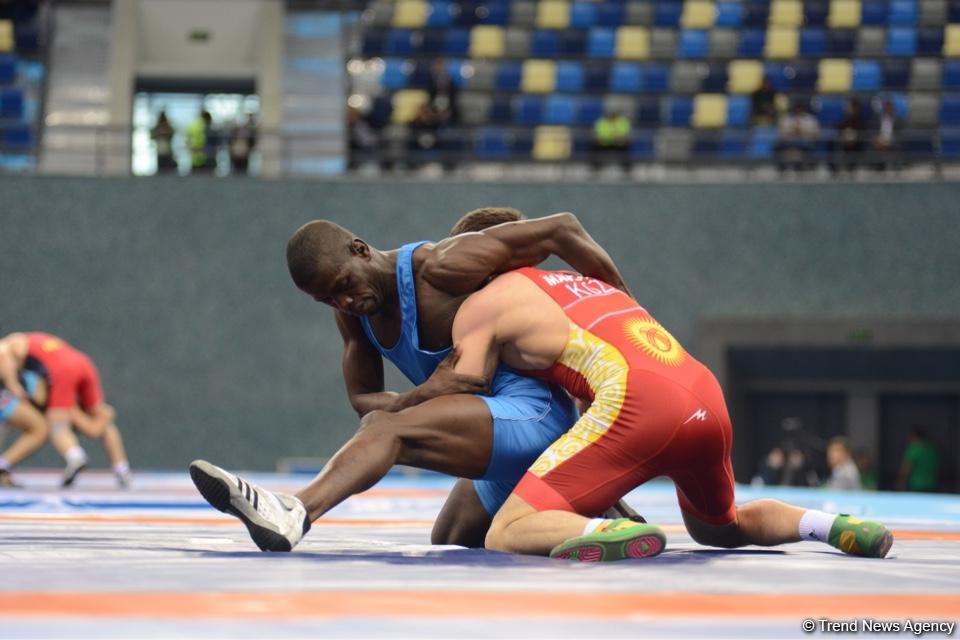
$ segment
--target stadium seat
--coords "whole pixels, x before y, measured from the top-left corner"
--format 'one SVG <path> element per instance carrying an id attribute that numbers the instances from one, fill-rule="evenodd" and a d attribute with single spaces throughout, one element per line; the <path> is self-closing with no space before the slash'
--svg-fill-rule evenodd
<path id="1" fill-rule="evenodd" d="M 683 6 L 682 2 L 669 1 L 655 2 L 654 25 L 660 27 L 678 27 L 683 11 Z"/>
<path id="2" fill-rule="evenodd" d="M 960 94 L 947 94 L 942 96 L 940 111 L 940 124 L 960 125 Z"/>
<path id="3" fill-rule="evenodd" d="M 943 70 L 942 85 L 944 89 L 960 89 L 960 61 L 948 60 L 944 62 Z"/>
<path id="4" fill-rule="evenodd" d="M 596 2 L 576 1 L 570 5 L 570 28 L 590 28 L 596 24 L 597 16 Z"/>
<path id="5" fill-rule="evenodd" d="M 684 29 L 708 29 L 714 26 L 717 9 L 712 0 L 687 0 L 683 5 L 680 24 Z"/>
<path id="6" fill-rule="evenodd" d="M 426 91 L 418 89 L 406 89 L 395 92 L 392 96 L 392 122 L 396 124 L 407 124 L 415 117 L 421 106 L 428 101 L 429 96 Z"/>
<path id="7" fill-rule="evenodd" d="M 667 118 L 666 125 L 672 127 L 685 127 L 689 126 L 693 111 L 694 106 L 692 97 L 682 96 L 672 96 L 666 99 L 666 110 Z"/>
<path id="8" fill-rule="evenodd" d="M 702 160 L 714 160 L 719 156 L 720 148 L 720 138 L 714 133 L 708 133 L 697 136 L 694 140 L 692 151 L 692 158 Z"/>
<path id="9" fill-rule="evenodd" d="M 960 0 L 949 0 L 948 9 L 948 23 L 960 23 Z"/>
<path id="10" fill-rule="evenodd" d="M 463 92 L 458 99 L 458 107 L 461 120 L 463 124 L 473 126 L 487 124 L 491 119 L 491 114 L 493 99 L 489 94 L 470 92 Z"/>
<path id="11" fill-rule="evenodd" d="M 917 34 L 915 28 L 903 27 L 893 27 L 888 30 L 887 39 L 887 54 L 893 56 L 912 56 L 916 54 L 917 44 Z"/>
<path id="12" fill-rule="evenodd" d="M 369 29 L 363 32 L 361 43 L 361 49 L 363 57 L 376 57 L 382 55 L 384 51 L 384 47 L 385 31 L 377 29 Z"/>
<path id="13" fill-rule="evenodd" d="M 556 70 L 554 61 L 541 59 L 533 59 L 524 61 L 522 68 L 522 77 L 520 87 L 521 91 L 528 93 L 552 93 L 555 89 L 555 84 Z"/>
<path id="14" fill-rule="evenodd" d="M 416 32 L 411 29 L 391 29 L 386 35 L 384 43 L 384 54 L 394 56 L 409 56 L 416 52 L 418 43 L 415 37 Z"/>
<path id="15" fill-rule="evenodd" d="M 851 87 L 852 77 L 852 65 L 850 60 L 842 59 L 825 59 L 820 61 L 819 70 L 819 76 L 817 86 L 818 91 L 826 93 L 836 93 L 849 91 Z"/>
<path id="16" fill-rule="evenodd" d="M 543 121 L 544 99 L 539 96 L 533 96 L 517 95 L 512 98 L 513 120 L 516 124 L 528 126 L 537 125 Z"/>
<path id="17" fill-rule="evenodd" d="M 3 134 L 0 142 L 4 146 L 11 150 L 26 150 L 30 148 L 34 145 L 34 137 L 29 125 L 11 125 L 3 128 Z"/>
<path id="18" fill-rule="evenodd" d="M 813 27 L 818 26 L 826 26 L 829 14 L 829 0 L 806 0 L 804 3 L 804 22 L 805 26 Z"/>
<path id="19" fill-rule="evenodd" d="M 709 57 L 715 59 L 728 59 L 736 57 L 739 49 L 739 32 L 733 29 L 714 28 L 709 31 Z"/>
<path id="20" fill-rule="evenodd" d="M 508 133 L 502 129 L 493 127 L 487 127 L 477 131 L 474 146 L 474 153 L 479 157 L 493 159 L 503 159 L 509 157 L 511 152 L 510 145 L 510 137 Z"/>
<path id="21" fill-rule="evenodd" d="M 785 63 L 771 61 L 763 64 L 762 71 L 762 76 L 770 80 L 772 85 L 777 91 L 788 92 L 793 89 L 793 81 L 796 75 L 794 69 Z"/>
<path id="22" fill-rule="evenodd" d="M 496 79 L 497 67 L 495 63 L 489 61 L 479 60 L 470 60 L 465 63 L 465 85 L 469 90 L 490 91 L 494 89 L 496 85 Z"/>
<path id="23" fill-rule="evenodd" d="M 555 30 L 537 30 L 533 32 L 530 48 L 530 55 L 541 58 L 555 58 L 559 53 L 559 32 Z"/>
<path id="24" fill-rule="evenodd" d="M 861 5 L 860 0 L 831 0 L 827 22 L 831 28 L 854 28 L 860 26 L 861 20 Z"/>
<path id="25" fill-rule="evenodd" d="M 561 125 L 571 125 L 575 124 L 577 109 L 577 102 L 574 97 L 566 95 L 553 95 L 547 97 L 544 105 L 543 120 L 546 124 Z"/>
<path id="26" fill-rule="evenodd" d="M 468 55 L 470 47 L 470 32 L 465 29 L 450 28 L 443 31 L 444 35 L 444 43 L 443 48 L 446 55 L 455 56 L 464 56 Z"/>
<path id="27" fill-rule="evenodd" d="M 774 147 L 777 140 L 777 132 L 776 128 L 770 127 L 760 127 L 752 129 L 748 147 L 747 154 L 749 158 L 757 160 L 767 160 L 773 158 Z"/>
<path id="28" fill-rule="evenodd" d="M 902 93 L 893 93 L 887 94 L 887 98 L 893 103 L 896 116 L 905 120 L 909 117 L 909 100 L 906 94 Z"/>
<path id="29" fill-rule="evenodd" d="M 916 0 L 891 0 L 889 7 L 888 23 L 893 26 L 915 26 L 917 21 L 917 5 Z"/>
<path id="30" fill-rule="evenodd" d="M 419 28 L 425 26 L 427 21 L 429 10 L 429 6 L 425 0 L 398 0 L 395 5 L 392 22 L 393 26 L 404 28 Z"/>
<path id="31" fill-rule="evenodd" d="M 537 5 L 535 24 L 538 28 L 545 29 L 564 29 L 568 27 L 570 23 L 570 3 L 566 0 L 540 0 Z"/>
<path id="32" fill-rule="evenodd" d="M 508 91 L 518 91 L 522 78 L 522 67 L 520 63 L 510 62 L 505 62 L 498 65 L 496 72 L 495 88 L 499 90 Z"/>
<path id="33" fill-rule="evenodd" d="M 886 54 L 887 40 L 885 30 L 879 27 L 866 27 L 859 30 L 857 42 L 856 55 L 862 57 L 884 57 Z"/>
<path id="34" fill-rule="evenodd" d="M 909 62 L 901 60 L 888 60 L 883 63 L 883 71 L 884 87 L 888 89 L 904 89 L 909 85 L 911 73 Z"/>
<path id="35" fill-rule="evenodd" d="M 951 24 L 946 27 L 943 48 L 943 55 L 947 57 L 960 57 L 960 24 Z"/>
<path id="36" fill-rule="evenodd" d="M 792 27 L 797 28 L 803 24 L 803 4 L 802 0 L 772 0 L 768 20 L 768 26 Z"/>
<path id="37" fill-rule="evenodd" d="M 624 26 L 617 29 L 616 33 L 615 52 L 616 57 L 620 59 L 629 59 L 633 60 L 642 59 L 647 59 L 650 55 L 650 35 L 649 31 L 646 27 L 638 26 Z"/>
<path id="38" fill-rule="evenodd" d="M 870 60 L 855 60 L 853 63 L 851 87 L 854 91 L 877 91 L 881 89 L 882 85 L 882 68 L 879 62 Z"/>
<path id="39" fill-rule="evenodd" d="M 790 87 L 795 90 L 800 91 L 812 91 L 816 89 L 819 77 L 819 67 L 817 63 L 798 60 L 792 62 L 784 68 L 785 72 L 790 78 Z"/>
<path id="40" fill-rule="evenodd" d="M 510 96 L 501 95 L 499 96 L 493 96 L 489 119 L 491 124 L 510 124 L 513 120 L 513 111 Z"/>
<path id="41" fill-rule="evenodd" d="M 718 154 L 721 159 L 740 159 L 744 157 L 747 149 L 747 140 L 748 132 L 728 129 L 723 131 L 719 140 L 719 145 Z"/>
<path id="42" fill-rule="evenodd" d="M 939 56 L 943 50 L 944 33 L 942 28 L 937 28 L 933 29 L 925 28 L 917 31 L 917 43 L 916 50 L 918 55 Z"/>
<path id="43" fill-rule="evenodd" d="M 609 66 L 605 63 L 595 62 L 591 61 L 584 64 L 585 76 L 584 86 L 587 91 L 606 91 L 608 87 L 609 71 Z"/>
<path id="44" fill-rule="evenodd" d="M 611 58 L 614 54 L 616 39 L 614 30 L 607 28 L 596 27 L 589 30 L 586 48 L 586 52 L 588 56 L 596 58 Z"/>
<path id="45" fill-rule="evenodd" d="M 813 101 L 813 111 L 823 128 L 836 128 L 844 118 L 847 102 L 847 98 L 840 96 L 825 95 L 816 97 Z"/>
<path id="46" fill-rule="evenodd" d="M 13 23 L 8 20 L 0 20 L 0 53 L 5 53 L 13 51 L 15 42 Z"/>
<path id="47" fill-rule="evenodd" d="M 721 1 L 716 3 L 716 12 L 713 27 L 729 27 L 736 28 L 741 26 L 742 22 L 742 4 L 738 1 Z"/>
<path id="48" fill-rule="evenodd" d="M 672 65 L 670 77 L 670 93 L 677 94 L 693 94 L 700 93 L 703 78 L 705 74 L 705 64 L 696 62 L 686 61 L 677 61 Z"/>
<path id="49" fill-rule="evenodd" d="M 530 29 L 512 26 L 504 29 L 504 49 L 503 56 L 516 59 L 525 59 L 531 55 L 533 33 Z"/>
<path id="50" fill-rule="evenodd" d="M 586 50 L 587 36 L 585 31 L 577 30 L 564 30 L 560 32 L 559 48 L 561 56 L 571 56 L 582 57 Z"/>
<path id="51" fill-rule="evenodd" d="M 0 118 L 15 119 L 19 119 L 23 117 L 24 111 L 24 99 L 23 92 L 19 89 L 4 89 L 0 91 Z"/>
<path id="52" fill-rule="evenodd" d="M 649 160 L 653 158 L 655 149 L 654 134 L 644 131 L 634 133 L 630 148 L 630 158 L 633 160 Z"/>
<path id="53" fill-rule="evenodd" d="M 711 93 L 727 93 L 727 85 L 729 78 L 726 63 L 715 62 L 707 65 L 706 70 L 706 74 L 703 78 L 701 88 L 704 92 Z"/>
<path id="54" fill-rule="evenodd" d="M 634 114 L 634 121 L 637 126 L 645 128 L 658 128 L 661 124 L 661 117 L 660 100 L 653 98 L 642 98 L 637 102 Z"/>
<path id="55" fill-rule="evenodd" d="M 0 55 L 0 86 L 11 84 L 15 82 L 17 74 L 16 69 L 16 58 L 11 55 Z"/>
<path id="56" fill-rule="evenodd" d="M 918 25 L 922 27 L 937 27 L 942 28 L 948 21 L 948 9 L 947 0 L 920 0 L 918 20 Z"/>
<path id="57" fill-rule="evenodd" d="M 861 25 L 885 25 L 888 20 L 888 7 L 889 5 L 887 0 L 863 0 L 861 8 Z"/>
<path id="58" fill-rule="evenodd" d="M 475 8 L 474 13 L 476 24 L 504 26 L 510 24 L 510 3 L 505 0 L 495 0 L 485 3 Z"/>
<path id="59" fill-rule="evenodd" d="M 638 93 L 643 90 L 644 86 L 643 77 L 643 69 L 639 64 L 631 63 L 617 62 L 612 65 L 609 80 L 609 87 L 610 91 L 618 93 Z"/>
<path id="60" fill-rule="evenodd" d="M 917 91 L 940 91 L 941 85 L 943 74 L 942 61 L 937 58 L 916 58 L 911 61 L 911 70 L 910 89 Z"/>
<path id="61" fill-rule="evenodd" d="M 746 29 L 741 31 L 740 36 L 740 40 L 738 52 L 737 56 L 748 58 L 757 58 L 762 56 L 764 51 L 765 31 L 754 29 Z"/>
<path id="62" fill-rule="evenodd" d="M 518 27 L 532 28 L 535 24 L 538 11 L 536 3 L 532 0 L 512 0 L 510 3 L 510 13 L 509 24 Z"/>
<path id="63" fill-rule="evenodd" d="M 613 112 L 628 115 L 636 113 L 640 101 L 634 96 L 614 94 L 609 94 L 603 97 L 603 113 Z"/>
<path id="64" fill-rule="evenodd" d="M 388 95 L 378 96 L 373 98 L 371 109 L 368 117 L 372 126 L 376 128 L 381 128 L 389 123 L 391 119 L 393 107 L 392 96 Z"/>
<path id="65" fill-rule="evenodd" d="M 767 30 L 764 51 L 764 57 L 771 59 L 791 59 L 796 58 L 799 50 L 799 32 L 796 28 L 790 27 L 772 27 Z"/>
<path id="66" fill-rule="evenodd" d="M 840 57 L 853 56 L 856 46 L 856 30 L 848 29 L 831 29 L 827 31 L 827 41 L 825 55 Z"/>
<path id="67" fill-rule="evenodd" d="M 732 95 L 727 97 L 727 104 L 726 125 L 729 127 L 739 127 L 741 128 L 749 126 L 752 107 L 751 102 L 749 97 L 744 95 Z"/>
<path id="68" fill-rule="evenodd" d="M 749 27 L 765 29 L 768 25 L 770 8 L 767 0 L 743 0 L 743 14 L 742 19 L 744 27 Z"/>
<path id="69" fill-rule="evenodd" d="M 729 81 L 728 82 L 728 92 L 736 94 L 744 94 L 751 93 L 761 86 L 764 75 L 764 68 L 762 62 L 755 60 L 734 60 L 729 63 L 728 68 Z"/>
<path id="70" fill-rule="evenodd" d="M 534 140 L 532 153 L 533 159 L 544 161 L 568 160 L 571 156 L 572 148 L 572 137 L 570 129 L 564 126 L 538 126 L 534 132 Z"/>
<path id="71" fill-rule="evenodd" d="M 722 94 L 700 94 L 695 96 L 693 109 L 692 124 L 695 128 L 721 128 L 726 124 L 728 104 L 726 95 Z"/>
<path id="72" fill-rule="evenodd" d="M 907 124 L 911 127 L 922 128 L 935 126 L 939 123 L 940 101 L 935 95 L 927 93 L 910 93 L 908 100 L 908 112 Z"/>
<path id="73" fill-rule="evenodd" d="M 446 0 L 432 0 L 429 4 L 427 13 L 426 26 L 432 28 L 448 28 L 452 26 L 457 9 L 453 2 Z"/>
<path id="74" fill-rule="evenodd" d="M 429 29 L 419 32 L 422 38 L 419 48 L 419 52 L 424 55 L 432 57 L 437 56 L 441 56 L 445 54 L 445 50 L 446 35 L 449 30 L 445 28 L 443 29 Z"/>
<path id="75" fill-rule="evenodd" d="M 621 0 L 614 0 L 612 1 L 602 2 L 598 5 L 597 14 L 597 25 L 614 28 L 619 27 L 625 23 L 625 10 Z"/>
<path id="76" fill-rule="evenodd" d="M 572 93 L 577 93 L 582 91 L 584 87 L 585 75 L 583 64 L 577 61 L 558 61 L 556 64 L 556 91 Z"/>
<path id="77" fill-rule="evenodd" d="M 954 159 L 960 157 L 960 128 L 943 128 L 940 130 L 941 152 L 945 158 Z"/>
<path id="78" fill-rule="evenodd" d="M 654 64 L 648 64 L 644 66 L 645 76 L 645 91 L 653 93 L 662 93 L 667 91 L 669 86 L 669 68 L 663 64 L 656 63 Z"/>
<path id="79" fill-rule="evenodd" d="M 828 38 L 826 29 L 817 27 L 811 28 L 804 28 L 800 30 L 799 45 L 799 54 L 804 57 L 822 57 L 827 53 L 828 45 L 827 47 Z"/>
<path id="80" fill-rule="evenodd" d="M 676 56 L 677 40 L 677 31 L 673 29 L 655 28 L 651 31 L 650 42 L 650 51 L 651 57 L 659 59 L 667 59 Z"/>
<path id="81" fill-rule="evenodd" d="M 390 0 L 372 2 L 368 5 L 366 10 L 362 13 L 362 21 L 365 27 L 388 27 L 392 25 L 392 20 L 395 4 Z"/>
<path id="82" fill-rule="evenodd" d="M 652 25 L 654 21 L 654 9 L 653 4 L 645 0 L 627 0 L 624 6 L 624 17 L 623 15 L 624 24 L 633 25 L 641 25 L 643 26 Z"/>
<path id="83" fill-rule="evenodd" d="M 409 84 L 411 74 L 413 70 L 413 64 L 403 59 L 393 58 L 388 58 L 384 60 L 384 70 L 381 79 L 381 84 L 384 88 L 392 90 L 407 88 Z"/>
<path id="84" fill-rule="evenodd" d="M 599 119 L 603 113 L 603 99 L 598 96 L 582 96 L 577 104 L 576 121 L 577 125 L 593 125 L 597 119 Z"/>
<path id="85" fill-rule="evenodd" d="M 680 34 L 678 49 L 677 54 L 679 58 L 705 58 L 708 53 L 708 32 L 701 29 L 684 29 Z"/>
<path id="86" fill-rule="evenodd" d="M 472 28 L 470 34 L 470 39 L 469 56 L 475 58 L 498 58 L 504 56 L 505 44 L 504 28 L 491 25 L 479 25 Z"/>
<path id="87" fill-rule="evenodd" d="M 691 131 L 687 129 L 661 129 L 657 135 L 655 145 L 657 158 L 663 161 L 670 162 L 683 162 L 689 160 L 691 155 L 693 144 L 693 135 Z"/>

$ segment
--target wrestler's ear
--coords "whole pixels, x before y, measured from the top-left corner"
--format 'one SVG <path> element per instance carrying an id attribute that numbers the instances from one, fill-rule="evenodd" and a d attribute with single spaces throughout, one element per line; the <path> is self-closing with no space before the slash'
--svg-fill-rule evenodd
<path id="1" fill-rule="evenodd" d="M 352 254 L 363 257 L 370 257 L 370 248 L 361 238 L 354 238 L 351 243 L 350 248 Z"/>

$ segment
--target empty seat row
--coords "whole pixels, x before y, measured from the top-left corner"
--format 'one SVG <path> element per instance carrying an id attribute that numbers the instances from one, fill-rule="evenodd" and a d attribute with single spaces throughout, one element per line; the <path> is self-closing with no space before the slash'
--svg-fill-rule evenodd
<path id="1" fill-rule="evenodd" d="M 960 22 L 960 3 L 955 0 L 707 0 L 666 1 L 634 0 L 573 1 L 563 0 L 500 0 L 452 2 L 448 0 L 400 0 L 393 2 L 381 0 L 370 5 L 363 18 L 367 26 L 422 28 L 485 25 L 535 27 L 549 29 L 585 28 L 603 26 L 639 25 L 704 29 L 716 27 L 819 26 L 846 28 L 864 25 L 918 26 L 941 26 L 949 22 Z"/>
<path id="2" fill-rule="evenodd" d="M 14 152 L 28 150 L 34 143 L 34 138 L 30 126 L 23 124 L 6 124 L 0 123 L 0 149 Z"/>
<path id="3" fill-rule="evenodd" d="M 363 33 L 361 53 L 364 57 L 420 55 L 483 58 L 572 57 L 642 59 L 762 57 L 772 59 L 786 59 L 837 55 L 884 56 L 942 55 L 948 57 L 960 57 L 960 23 L 934 28 L 897 27 L 864 27 L 856 29 L 827 29 L 819 27 L 795 27 L 777 26 L 766 29 L 675 29 L 626 26 L 617 28 L 597 27 L 584 30 L 524 29 L 482 25 L 468 29 L 369 29 Z"/>
<path id="4" fill-rule="evenodd" d="M 763 62 L 756 60 L 736 60 L 726 63 L 679 61 L 672 64 L 619 62 L 607 63 L 588 63 L 534 59 L 523 63 L 449 60 L 447 65 L 455 84 L 473 90 L 536 93 L 586 93 L 595 92 L 632 93 L 684 93 L 715 92 L 747 94 L 757 89 L 766 76 L 779 91 L 814 91 L 842 93 L 852 91 L 960 89 L 960 60 L 943 60 L 936 58 L 917 58 L 899 61 L 855 60 L 838 58 L 809 62 Z M 427 88 L 431 81 L 431 66 L 425 62 L 391 58 L 384 61 L 381 83 L 385 89 Z"/>
<path id="5" fill-rule="evenodd" d="M 0 54 L 0 86 L 11 84 L 15 82 L 17 77 L 16 64 L 16 58 L 11 55 Z"/>
<path id="6" fill-rule="evenodd" d="M 18 89 L 13 88 L 0 90 L 0 118 L 18 120 L 22 118 L 24 114 L 24 96 L 22 91 Z"/>

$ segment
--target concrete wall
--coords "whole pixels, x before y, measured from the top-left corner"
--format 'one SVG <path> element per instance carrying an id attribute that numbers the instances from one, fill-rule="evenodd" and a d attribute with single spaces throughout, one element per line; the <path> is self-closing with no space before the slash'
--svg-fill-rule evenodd
<path id="1" fill-rule="evenodd" d="M 960 185 L 616 185 L 420 183 L 382 180 L 314 182 L 193 179 L 0 178 L 0 332 L 35 329 L 56 332 L 91 354 L 101 367 L 107 397 L 117 407 L 134 466 L 158 468 L 181 467 L 195 457 L 209 457 L 237 467 L 271 468 L 279 456 L 331 454 L 357 423 L 344 396 L 339 370 L 340 344 L 329 311 L 298 292 L 289 281 L 283 256 L 286 239 L 300 224 L 314 217 L 332 218 L 384 249 L 417 239 L 442 237 L 461 213 L 477 206 L 503 204 L 537 215 L 572 210 L 617 261 L 640 300 L 696 355 L 698 320 L 729 317 L 815 319 L 859 317 L 956 318 L 960 315 L 960 260 L 956 253 Z M 47 453 L 37 463 L 56 463 Z"/>

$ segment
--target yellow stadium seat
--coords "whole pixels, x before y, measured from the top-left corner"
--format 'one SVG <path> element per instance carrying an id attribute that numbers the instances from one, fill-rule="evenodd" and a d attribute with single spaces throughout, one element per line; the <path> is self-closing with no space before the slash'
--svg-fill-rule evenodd
<path id="1" fill-rule="evenodd" d="M 526 93 L 549 93 L 554 91 L 555 87 L 555 64 L 553 60 L 534 59 L 525 61 L 522 67 L 521 90 Z"/>
<path id="2" fill-rule="evenodd" d="M 728 66 L 728 84 L 727 88 L 730 93 L 739 94 L 751 93 L 760 87 L 764 76 L 764 70 L 762 62 L 755 60 L 732 60 Z"/>
<path id="3" fill-rule="evenodd" d="M 570 158 L 572 149 L 571 133 L 569 127 L 559 126 L 537 126 L 534 133 L 534 143 L 532 153 L 534 159 L 541 160 L 564 160 Z"/>
<path id="4" fill-rule="evenodd" d="M 767 29 L 764 51 L 764 57 L 772 59 L 787 59 L 797 57 L 799 49 L 799 30 L 793 27 L 771 27 Z"/>
<path id="5" fill-rule="evenodd" d="M 399 124 L 405 124 L 413 120 L 422 105 L 428 101 L 429 95 L 427 91 L 423 90 L 413 90 L 412 89 L 398 91 L 392 95 L 392 101 L 393 105 L 392 122 Z"/>
<path id="6" fill-rule="evenodd" d="M 13 50 L 14 46 L 14 34 L 13 23 L 8 20 L 0 20 L 0 52 L 8 52 Z"/>
<path id="7" fill-rule="evenodd" d="M 715 3 L 711 0 L 687 0 L 684 4 L 681 19 L 681 27 L 688 28 L 707 29 L 713 27 L 716 14 L 716 10 Z"/>
<path id="8" fill-rule="evenodd" d="M 817 89 L 822 92 L 835 93 L 846 92 L 850 90 L 852 79 L 852 62 L 848 59 L 824 59 L 820 61 Z"/>
<path id="9" fill-rule="evenodd" d="M 475 58 L 493 58 L 502 57 L 504 53 L 505 43 L 505 34 L 502 27 L 490 25 L 477 25 L 471 30 L 470 45 L 470 57 Z"/>
<path id="10" fill-rule="evenodd" d="M 768 21 L 768 26 L 800 27 L 803 23 L 803 4 L 801 0 L 773 0 L 770 6 L 770 10 Z"/>
<path id="11" fill-rule="evenodd" d="M 650 55 L 650 32 L 646 27 L 634 26 L 624 26 L 617 29 L 616 36 L 616 45 L 615 54 L 617 58 L 624 59 L 647 59 Z"/>
<path id="12" fill-rule="evenodd" d="M 565 29 L 569 27 L 570 15 L 570 5 L 568 0 L 541 0 L 537 5 L 536 21 L 535 23 L 538 28 L 547 29 Z"/>
<path id="13" fill-rule="evenodd" d="M 860 0 L 831 0 L 828 17 L 828 26 L 832 28 L 855 28 L 860 26 L 861 20 L 861 4 Z"/>
<path id="14" fill-rule="evenodd" d="M 944 56 L 951 57 L 960 57 L 960 24 L 951 24 L 946 26 L 943 50 Z"/>
<path id="15" fill-rule="evenodd" d="M 425 25 L 428 15 L 428 3 L 424 0 L 400 0 L 396 3 L 393 18 L 393 26 L 407 28 L 418 28 Z"/>
<path id="16" fill-rule="evenodd" d="M 717 128 L 722 127 L 726 124 L 727 104 L 727 96 L 723 94 L 701 94 L 694 97 L 694 110 L 692 120 L 693 126 L 697 128 Z"/>

